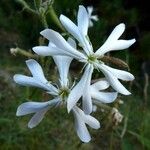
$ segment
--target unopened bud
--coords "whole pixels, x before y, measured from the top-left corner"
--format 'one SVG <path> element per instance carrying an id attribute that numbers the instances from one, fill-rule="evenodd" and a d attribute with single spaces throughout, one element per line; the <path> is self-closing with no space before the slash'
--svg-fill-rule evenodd
<path id="1" fill-rule="evenodd" d="M 117 125 L 122 122 L 123 116 L 118 110 L 119 109 L 113 108 L 111 113 L 112 115 L 112 119 L 115 125 Z"/>
<path id="2" fill-rule="evenodd" d="M 15 54 L 19 51 L 18 50 L 17 48 L 10 48 L 10 53 L 13 55 L 17 55 Z"/>
<path id="3" fill-rule="evenodd" d="M 104 56 L 98 59 L 100 59 L 100 60 L 106 63 L 110 63 L 116 65 L 121 68 L 124 68 L 127 69 L 125 68 L 129 69 L 129 67 L 127 63 L 122 60 L 118 58 L 108 56 Z"/>

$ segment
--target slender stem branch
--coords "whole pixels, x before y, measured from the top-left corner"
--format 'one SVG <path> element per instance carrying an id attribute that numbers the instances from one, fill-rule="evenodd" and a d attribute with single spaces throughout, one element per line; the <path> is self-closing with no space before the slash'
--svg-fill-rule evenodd
<path id="1" fill-rule="evenodd" d="M 108 111 L 111 111 L 113 108 L 109 106 L 99 102 L 95 100 L 93 100 L 93 103 L 102 108 Z"/>
<path id="2" fill-rule="evenodd" d="M 63 31 L 65 31 L 64 27 L 62 26 L 58 18 L 58 16 L 57 16 L 55 11 L 51 5 L 49 8 L 49 11 L 48 12 L 51 18 L 58 27 Z"/>
<path id="3" fill-rule="evenodd" d="M 39 56 L 26 51 L 26 50 L 21 49 L 17 47 L 18 48 L 11 48 L 10 50 L 12 54 L 17 55 L 15 54 L 20 54 L 27 57 L 34 58 L 38 58 Z"/>
<path id="4" fill-rule="evenodd" d="M 124 122 L 124 126 L 120 137 L 123 138 L 125 134 L 127 129 L 128 117 L 125 117 Z"/>
<path id="5" fill-rule="evenodd" d="M 38 15 L 38 14 L 35 10 L 31 9 L 29 5 L 23 0 L 15 0 L 22 5 L 24 9 L 30 13 Z"/>
<path id="6" fill-rule="evenodd" d="M 44 27 L 44 28 L 48 28 L 48 24 L 46 19 L 46 15 L 39 15 L 41 19 L 42 23 Z"/>

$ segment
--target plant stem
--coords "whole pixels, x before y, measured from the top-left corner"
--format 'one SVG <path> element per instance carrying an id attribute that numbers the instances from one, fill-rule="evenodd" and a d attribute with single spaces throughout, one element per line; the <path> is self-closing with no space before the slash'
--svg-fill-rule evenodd
<path id="1" fill-rule="evenodd" d="M 108 111 L 111 111 L 113 108 L 107 105 L 101 103 L 95 100 L 93 100 L 94 104 L 95 104 L 100 107 Z"/>
<path id="2" fill-rule="evenodd" d="M 33 53 L 28 52 L 25 50 L 21 49 L 17 47 L 18 48 L 11 48 L 10 50 L 12 54 L 17 55 L 15 54 L 20 54 L 27 57 L 34 58 L 38 58 L 40 56 L 36 55 L 32 54 Z"/>
<path id="3" fill-rule="evenodd" d="M 48 24 L 46 20 L 46 16 L 44 15 L 40 15 L 41 20 L 44 27 L 44 28 L 48 28 Z"/>
<path id="4" fill-rule="evenodd" d="M 38 15 L 38 14 L 35 10 L 31 9 L 29 5 L 23 0 L 15 0 L 22 5 L 24 9 L 30 13 Z"/>
<path id="5" fill-rule="evenodd" d="M 49 12 L 48 10 L 50 16 L 56 25 L 63 31 L 65 31 L 64 27 L 62 26 L 58 18 L 58 16 L 57 16 L 55 11 L 51 5 L 49 8 Z"/>

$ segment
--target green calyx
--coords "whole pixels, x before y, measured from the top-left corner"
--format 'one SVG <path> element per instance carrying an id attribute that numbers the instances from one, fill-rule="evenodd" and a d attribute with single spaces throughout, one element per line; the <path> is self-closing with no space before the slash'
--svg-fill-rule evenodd
<path id="1" fill-rule="evenodd" d="M 61 88 L 59 92 L 59 95 L 63 101 L 68 97 L 69 93 L 70 92 L 68 88 L 64 87 L 65 88 Z"/>
<path id="2" fill-rule="evenodd" d="M 88 58 L 88 62 L 92 64 L 96 62 L 97 61 L 97 57 L 96 56 L 92 54 L 93 55 L 89 55 Z"/>

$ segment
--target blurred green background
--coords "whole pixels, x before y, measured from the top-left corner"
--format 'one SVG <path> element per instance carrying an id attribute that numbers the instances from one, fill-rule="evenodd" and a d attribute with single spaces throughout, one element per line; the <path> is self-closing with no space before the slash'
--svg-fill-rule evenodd
<path id="1" fill-rule="evenodd" d="M 110 121 L 109 114 L 104 113 L 99 110 L 93 114 L 102 124 L 99 130 L 90 130 L 92 138 L 91 142 L 87 144 L 81 143 L 73 128 L 73 120 L 71 115 L 68 115 L 66 109 L 53 109 L 48 112 L 44 119 L 35 129 L 27 129 L 27 123 L 31 116 L 29 116 L 18 118 L 15 115 L 17 107 L 23 102 L 30 100 L 39 101 L 44 98 L 47 99 L 47 95 L 43 95 L 44 91 L 19 86 L 14 83 L 12 78 L 14 74 L 18 73 L 27 74 L 28 71 L 25 65 L 25 60 L 29 58 L 16 54 L 16 57 L 10 53 L 10 48 L 19 47 L 28 51 L 30 51 L 33 46 L 39 45 L 39 32 L 44 29 L 43 25 L 38 17 L 22 8 L 22 7 L 16 0 L 0 0 L 0 150 L 47 150 L 51 149 L 74 150 L 78 149 L 85 150 L 146 150 L 150 149 L 150 96 L 150 88 L 149 84 L 150 72 L 150 33 L 149 29 L 150 25 L 150 15 L 148 1 L 144 0 L 68 0 L 55 0 L 54 4 L 54 8 L 58 16 L 62 13 L 75 20 L 79 4 L 83 4 L 85 6 L 94 6 L 94 14 L 98 14 L 99 21 L 94 23 L 94 27 L 89 29 L 89 36 L 96 50 L 106 39 L 114 27 L 123 21 L 126 25 L 126 30 L 122 37 L 126 39 L 136 38 L 137 42 L 130 49 L 122 51 L 112 52 L 111 55 L 123 60 L 129 64 L 131 73 L 135 75 L 136 79 L 131 83 L 126 84 L 126 87 L 132 92 L 132 96 L 119 96 L 125 102 L 121 105 L 117 106 L 124 118 L 121 124 L 114 126 Z M 57 72 L 54 68 L 54 64 L 51 59 L 46 57 L 43 62 L 49 60 L 50 62 L 49 69 L 46 75 L 50 78 L 55 78 L 50 76 L 50 75 Z M 48 14 L 47 17 L 49 28 L 60 31 Z M 33 1 L 29 0 L 25 0 L 33 10 L 34 8 Z M 77 69 L 78 70 L 76 62 L 72 67 L 72 72 Z M 42 66 L 46 69 L 46 64 Z"/>

